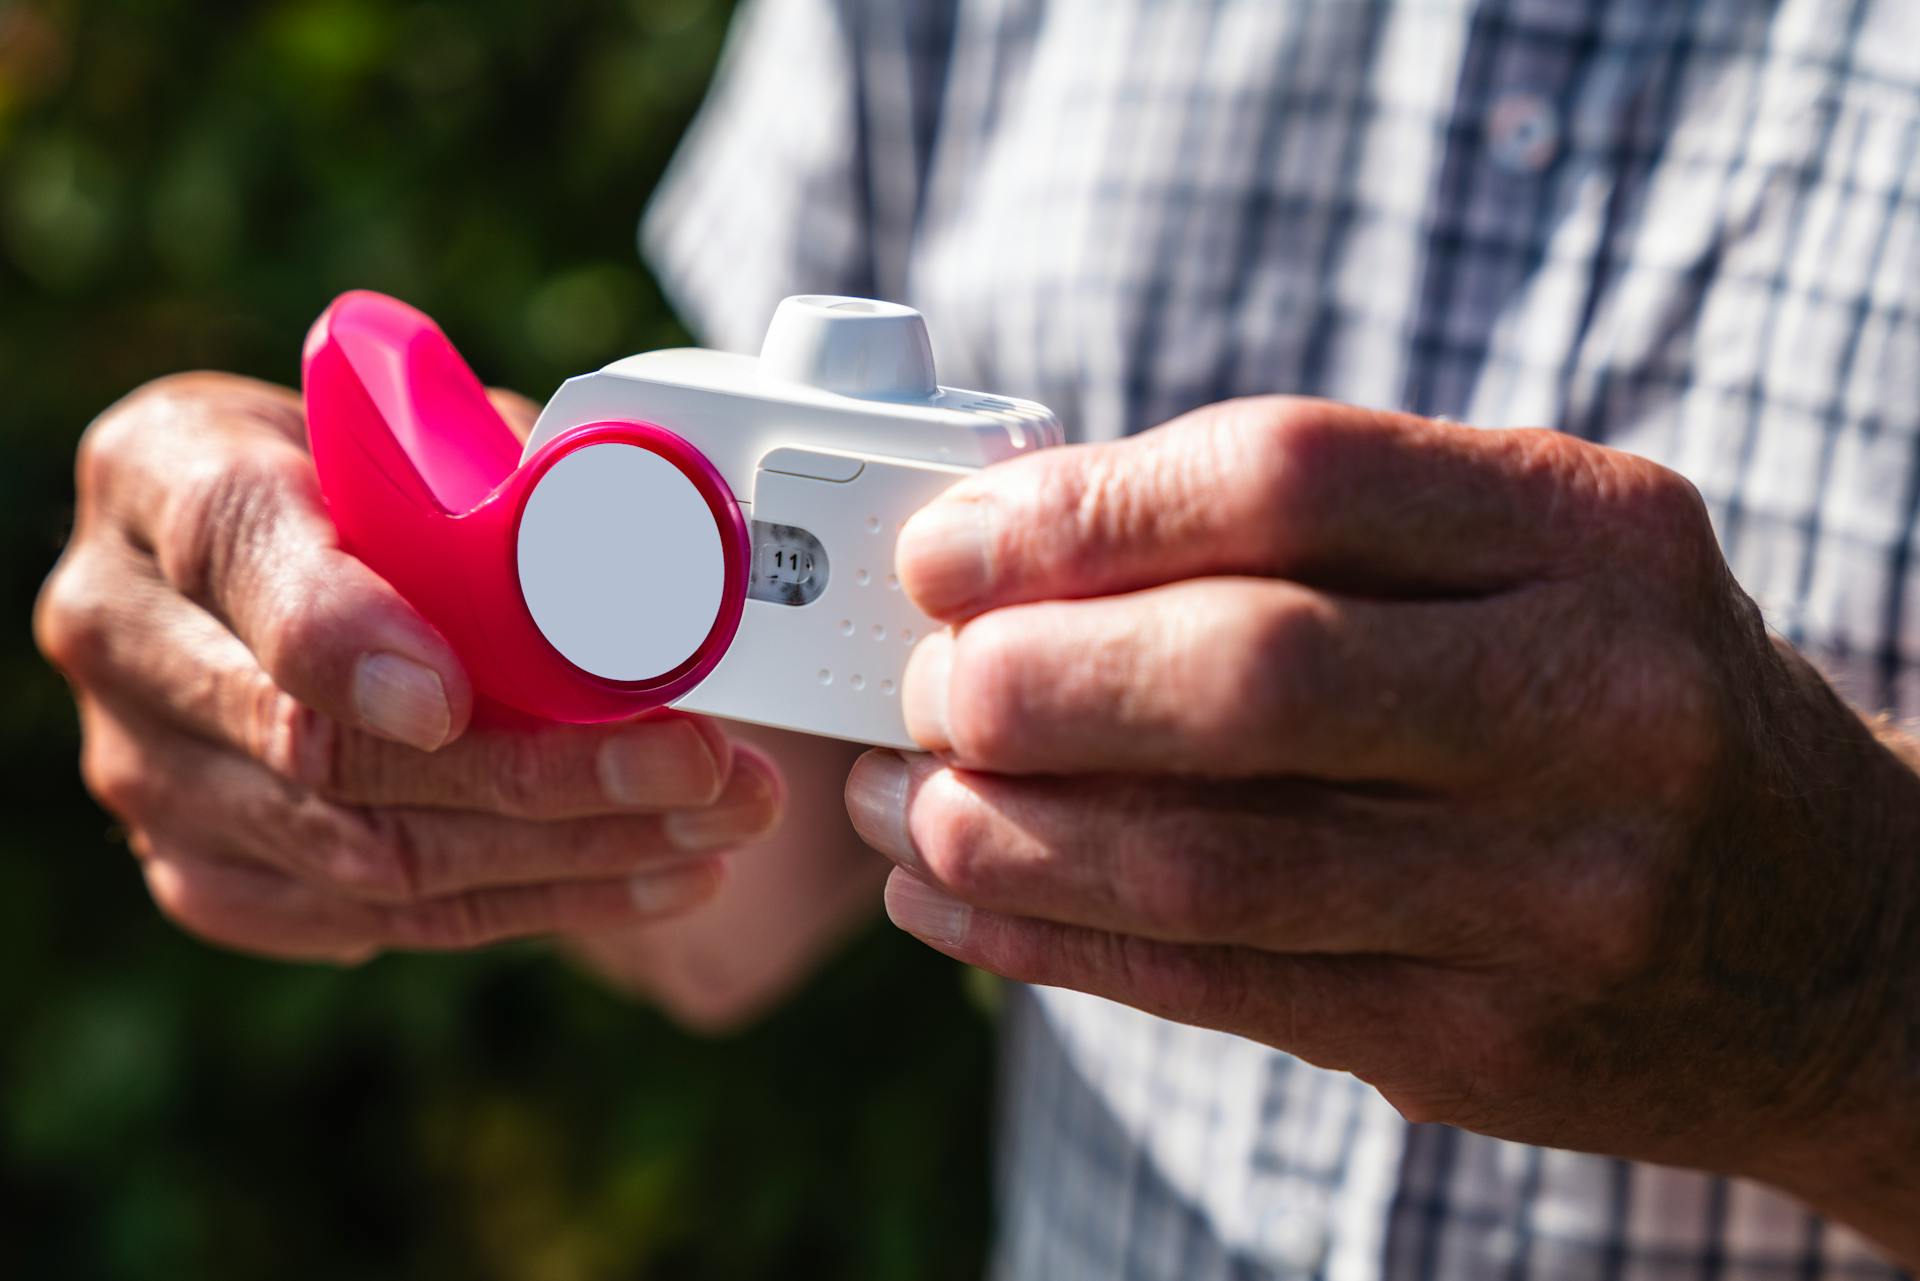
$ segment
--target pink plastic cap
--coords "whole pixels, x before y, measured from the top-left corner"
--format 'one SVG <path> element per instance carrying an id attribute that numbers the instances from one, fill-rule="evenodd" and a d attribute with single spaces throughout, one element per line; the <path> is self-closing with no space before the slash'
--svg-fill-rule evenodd
<path id="1" fill-rule="evenodd" d="M 683 438 L 655 424 L 596 422 L 560 432 L 521 467 L 519 440 L 489 402 L 482 385 L 434 323 L 415 308 L 380 294 L 356 290 L 338 298 L 316 322 L 305 343 L 303 369 L 309 437 L 319 482 L 344 546 L 385 578 L 452 644 L 484 699 L 546 719 L 583 723 L 619 719 L 665 705 L 694 687 L 722 657 L 737 630 L 745 598 L 750 540 L 738 503 L 708 460 Z M 686 661 L 643 680 L 609 681 L 574 666 L 541 634 L 522 596 L 515 558 L 515 534 L 532 489 L 555 463 L 577 449 L 605 443 L 625 443 L 661 456 L 682 472 L 704 497 L 720 535 L 726 570 L 721 606 L 706 638 Z"/>

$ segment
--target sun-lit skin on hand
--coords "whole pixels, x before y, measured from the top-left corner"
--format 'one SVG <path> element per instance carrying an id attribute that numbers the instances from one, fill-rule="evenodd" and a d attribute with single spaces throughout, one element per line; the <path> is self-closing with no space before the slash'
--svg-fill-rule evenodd
<path id="1" fill-rule="evenodd" d="M 1101 994 L 1163 1016 L 1244 1035 L 1366 1079 L 1407 1115 L 1519 1140 L 1753 1176 L 1797 1193 L 1911 1260 L 1920 1257 L 1915 1044 L 1920 1044 L 1919 785 L 1895 733 L 1863 723 L 1795 652 L 1772 639 L 1726 569 L 1700 498 L 1681 477 L 1644 460 L 1545 431 L 1485 431 L 1301 400 L 1268 398 L 1219 404 L 1128 441 L 1045 452 L 972 477 L 907 524 L 898 553 L 903 586 L 952 631 L 921 644 L 902 689 L 912 730 L 932 756 L 865 755 L 846 789 L 856 827 L 897 864 L 886 897 L 894 922 L 947 953 L 1006 976 Z"/>
<path id="2" fill-rule="evenodd" d="M 37 604 L 36 639 L 76 690 L 84 735 L 82 774 L 96 797 L 123 821 L 158 906 L 184 928 L 220 944 L 279 957 L 355 962 L 387 949 L 468 947 L 524 935 L 600 933 L 680 915 L 712 898 L 722 883 L 725 851 L 760 839 L 779 822 L 783 786 L 764 754 L 735 746 L 713 722 L 674 714 L 604 726 L 476 727 L 469 681 L 447 644 L 383 581 L 338 546 L 306 452 L 300 399 L 284 389 L 224 374 L 167 378 L 130 395 L 89 427 L 78 454 L 76 530 Z M 533 406 L 501 395 L 500 408 L 525 429 Z"/>

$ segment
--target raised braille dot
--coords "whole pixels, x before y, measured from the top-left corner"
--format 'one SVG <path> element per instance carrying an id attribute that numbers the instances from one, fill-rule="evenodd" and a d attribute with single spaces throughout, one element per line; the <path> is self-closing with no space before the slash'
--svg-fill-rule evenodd
<path id="1" fill-rule="evenodd" d="M 865 683 L 864 678 L 860 675 L 856 674 L 850 677 L 849 684 L 856 691 L 864 689 Z"/>
<path id="2" fill-rule="evenodd" d="M 842 619 L 839 624 L 839 630 L 843 636 L 853 636 L 855 629 L 855 624 L 849 619 Z"/>
<path id="3" fill-rule="evenodd" d="M 915 634 L 912 628 L 902 629 L 901 638 L 906 644 L 911 645 L 915 638 Z"/>
<path id="4" fill-rule="evenodd" d="M 900 584 L 897 575 L 890 574 L 886 581 L 886 586 L 889 591 L 896 591 L 900 590 Z"/>
<path id="5" fill-rule="evenodd" d="M 890 679 L 886 679 L 881 682 L 881 691 L 884 695 L 891 696 L 895 693 L 895 682 Z"/>
<path id="6" fill-rule="evenodd" d="M 833 678 L 831 671 L 822 667 L 817 674 L 817 679 L 820 684 L 824 686 L 831 685 Z"/>
<path id="7" fill-rule="evenodd" d="M 881 523 L 877 516 L 870 516 L 866 522 L 866 527 L 869 533 L 878 533 L 881 527 Z"/>
<path id="8" fill-rule="evenodd" d="M 857 584 L 864 587 L 870 584 L 871 580 L 871 574 L 865 569 L 859 569 L 856 574 L 856 580 Z"/>
<path id="9" fill-rule="evenodd" d="M 886 637 L 886 630 L 884 626 L 876 624 L 871 629 L 873 639 L 877 641 L 884 641 Z"/>

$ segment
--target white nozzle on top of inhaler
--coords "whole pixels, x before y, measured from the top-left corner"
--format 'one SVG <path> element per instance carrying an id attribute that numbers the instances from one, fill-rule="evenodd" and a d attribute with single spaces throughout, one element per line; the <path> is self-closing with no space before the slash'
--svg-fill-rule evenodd
<path id="1" fill-rule="evenodd" d="M 760 368 L 763 375 L 798 382 L 843 395 L 876 400 L 925 400 L 939 393 L 925 320 L 916 310 L 896 303 L 822 295 L 787 297 L 778 307 L 761 350 Z"/>

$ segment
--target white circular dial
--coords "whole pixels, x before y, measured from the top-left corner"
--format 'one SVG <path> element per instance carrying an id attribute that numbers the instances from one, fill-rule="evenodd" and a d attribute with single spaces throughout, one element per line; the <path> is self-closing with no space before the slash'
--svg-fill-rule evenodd
<path id="1" fill-rule="evenodd" d="M 726 576 L 723 546 L 717 522 L 702 493 L 678 467 L 658 454 L 630 444 L 603 443 L 586 446 L 560 459 L 540 478 L 525 505 L 517 534 L 518 575 L 523 596 L 535 623 L 554 648 L 581 670 L 611 681 L 643 681 L 663 676 L 691 658 L 709 634 L 722 605 Z"/>

